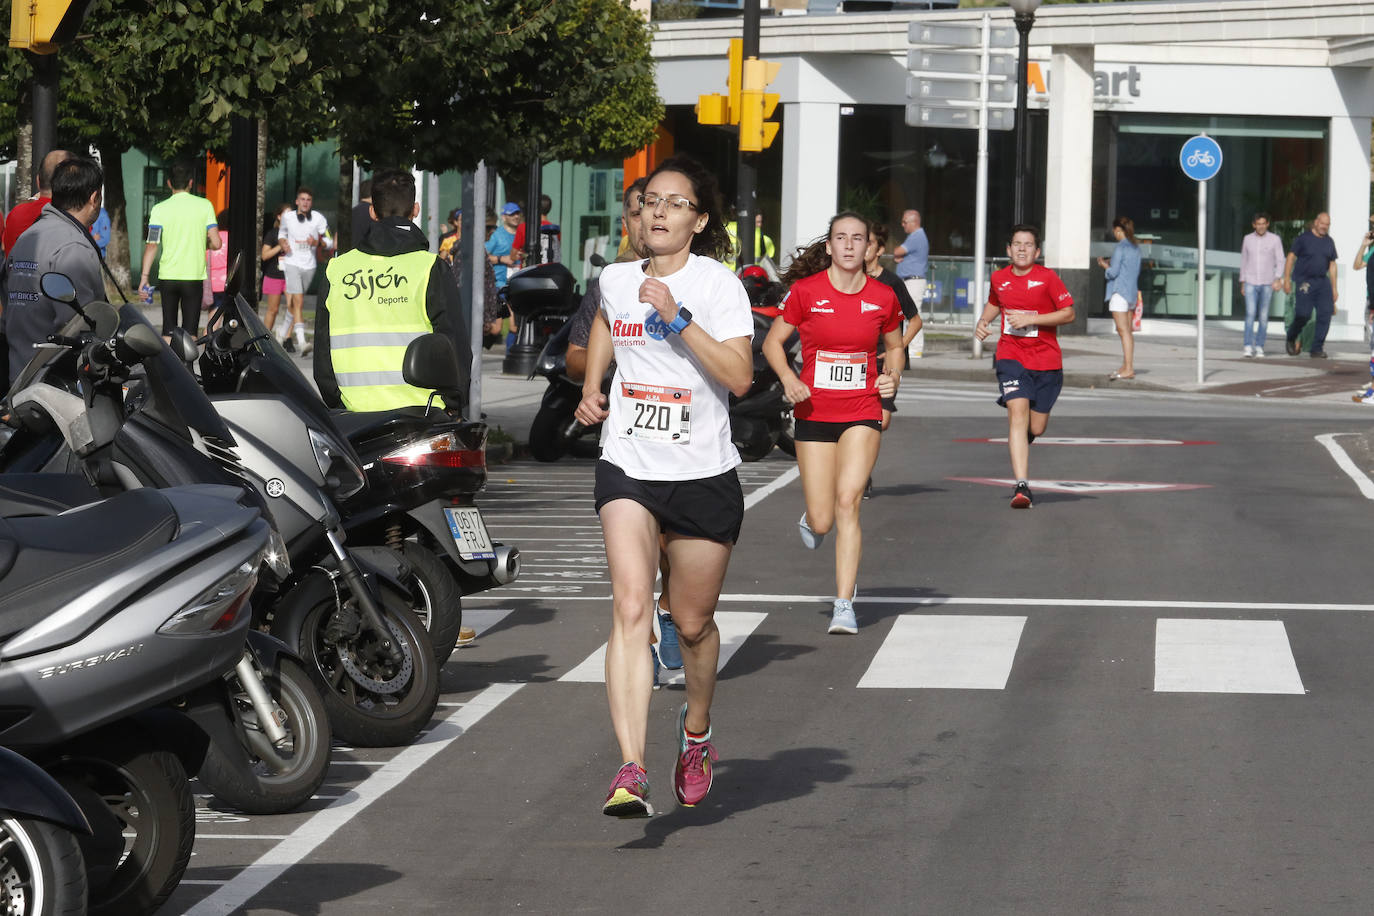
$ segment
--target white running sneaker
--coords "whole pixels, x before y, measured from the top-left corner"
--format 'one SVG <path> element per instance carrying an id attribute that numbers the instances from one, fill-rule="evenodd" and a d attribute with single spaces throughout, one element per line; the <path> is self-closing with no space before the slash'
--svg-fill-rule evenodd
<path id="1" fill-rule="evenodd" d="M 1257 358 L 1262 358 L 1265 356 L 1264 352 L 1263 347 L 1257 346 L 1254 349 L 1254 356 Z"/>
<path id="2" fill-rule="evenodd" d="M 1250 345 L 1244 345 L 1242 353 L 1243 357 L 1249 358 L 1254 356 L 1254 348 Z"/>
<path id="3" fill-rule="evenodd" d="M 824 534 L 818 534 L 811 529 L 808 523 L 806 515 L 804 511 L 799 521 L 799 533 L 804 546 L 809 549 L 814 550 L 820 546 L 824 539 Z"/>
<path id="4" fill-rule="evenodd" d="M 832 617 L 828 630 L 828 634 L 851 635 L 857 635 L 857 622 L 855 613 L 853 609 L 852 601 L 838 598 L 833 601 Z"/>

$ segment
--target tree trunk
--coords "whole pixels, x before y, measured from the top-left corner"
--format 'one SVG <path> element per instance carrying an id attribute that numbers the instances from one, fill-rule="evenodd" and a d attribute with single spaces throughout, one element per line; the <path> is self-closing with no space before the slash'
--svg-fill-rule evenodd
<path id="1" fill-rule="evenodd" d="M 341 147 L 339 164 L 337 224 L 335 234 L 337 242 L 337 251 L 346 251 L 356 247 L 357 240 L 352 238 L 353 178 L 353 158 Z"/>
<path id="2" fill-rule="evenodd" d="M 258 124 L 258 135 L 256 181 L 256 197 L 260 228 L 265 220 L 266 210 L 266 195 L 268 147 L 268 128 L 266 119 L 259 119 Z"/>
<path id="3" fill-rule="evenodd" d="M 32 133 L 31 106 L 25 104 L 21 103 L 17 108 L 20 118 L 16 138 L 15 199 L 13 205 L 27 200 L 34 194 L 35 184 L 31 161 Z"/>
<path id="4" fill-rule="evenodd" d="M 130 239 L 127 214 L 127 203 L 122 166 L 122 157 L 125 150 L 104 146 L 98 146 L 105 177 L 105 192 L 104 203 L 111 222 L 111 235 L 106 251 L 107 266 L 127 295 L 137 298 L 131 280 L 130 251 Z M 111 302 L 123 302 L 117 290 L 107 289 Z M 108 288 L 109 282 L 108 276 L 105 281 Z"/>

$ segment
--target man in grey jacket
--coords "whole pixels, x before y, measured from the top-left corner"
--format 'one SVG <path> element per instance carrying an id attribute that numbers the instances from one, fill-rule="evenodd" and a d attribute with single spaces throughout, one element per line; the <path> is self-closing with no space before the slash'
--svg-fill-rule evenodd
<path id="1" fill-rule="evenodd" d="M 14 379 L 33 356 L 33 347 L 61 328 L 75 313 L 68 305 L 45 297 L 40 288 L 42 274 L 49 272 L 63 273 L 73 282 L 78 303 L 105 300 L 99 252 L 88 232 L 102 205 L 103 172 L 97 163 L 87 158 L 70 158 L 57 165 L 52 178 L 52 198 L 33 225 L 17 239 L 6 265 L 4 308 L 0 320 L 9 348 L 9 383 Z"/>

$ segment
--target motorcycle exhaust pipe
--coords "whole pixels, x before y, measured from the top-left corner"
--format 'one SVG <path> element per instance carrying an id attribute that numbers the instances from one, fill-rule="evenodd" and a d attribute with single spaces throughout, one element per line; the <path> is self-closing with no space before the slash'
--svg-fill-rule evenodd
<path id="1" fill-rule="evenodd" d="M 492 580 L 498 585 L 509 584 L 518 578 L 521 564 L 519 549 L 513 546 L 500 545 L 495 548 L 495 558 L 493 565 Z"/>
<path id="2" fill-rule="evenodd" d="M 275 746 L 279 746 L 288 736 L 277 716 L 277 709 L 269 694 L 249 653 L 245 652 L 235 669 L 238 679 L 248 696 L 262 728 L 269 741 Z"/>

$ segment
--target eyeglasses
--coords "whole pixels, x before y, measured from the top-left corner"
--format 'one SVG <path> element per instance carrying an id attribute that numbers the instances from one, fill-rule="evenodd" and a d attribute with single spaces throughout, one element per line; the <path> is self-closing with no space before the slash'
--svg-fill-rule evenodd
<path id="1" fill-rule="evenodd" d="M 656 211 L 660 203 L 664 203 L 668 208 L 680 212 L 688 209 L 697 210 L 697 205 L 688 199 L 678 195 L 661 196 L 656 194 L 644 194 L 641 199 L 643 207 L 652 211 Z"/>

